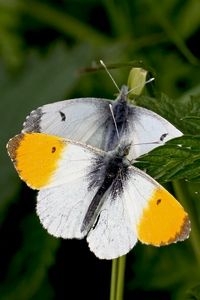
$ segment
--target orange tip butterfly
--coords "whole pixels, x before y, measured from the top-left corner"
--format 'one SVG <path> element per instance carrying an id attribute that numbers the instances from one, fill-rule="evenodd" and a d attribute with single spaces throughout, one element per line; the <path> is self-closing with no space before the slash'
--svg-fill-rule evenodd
<path id="1" fill-rule="evenodd" d="M 37 198 L 37 213 L 43 226 L 54 236 L 69 239 L 74 238 L 81 239 L 86 237 L 90 249 L 100 259 L 113 259 L 128 253 L 134 246 L 138 240 L 146 244 L 159 246 L 185 240 L 189 236 L 190 226 L 188 215 L 178 201 L 166 190 L 146 173 L 131 165 L 129 158 L 129 153 L 133 147 L 131 143 L 122 141 L 115 149 L 107 152 L 85 144 L 61 137 L 42 133 L 21 133 L 10 140 L 7 146 L 8 152 L 20 177 L 32 188 L 39 190 Z M 41 131 L 53 132 L 63 136 L 68 135 L 81 137 L 85 141 L 91 140 L 95 144 L 103 143 L 104 134 L 110 125 L 107 107 L 108 100 L 94 100 L 80 99 L 44 106 L 30 116 L 26 122 L 24 132 L 29 128 Z M 154 138 L 163 134 L 171 127 L 168 122 L 148 111 L 130 106 L 125 105 L 128 111 L 128 120 L 122 135 L 135 140 L 135 132 L 140 142 L 143 141 L 141 131 L 145 134 L 145 139 Z M 114 105 L 122 102 L 120 97 Z M 177 130 L 172 127 L 174 133 L 179 134 Z M 155 126 L 153 131 L 150 119 Z M 82 110 L 84 117 L 79 116 Z M 100 128 L 98 135 L 94 133 Z M 147 116 L 147 125 L 144 121 Z M 155 125 L 160 124 L 161 129 Z M 106 121 L 108 126 L 103 126 Z M 129 126 L 134 132 L 129 131 Z M 86 117 L 86 123 L 82 122 Z M 62 128 L 61 133 L 58 128 Z"/>

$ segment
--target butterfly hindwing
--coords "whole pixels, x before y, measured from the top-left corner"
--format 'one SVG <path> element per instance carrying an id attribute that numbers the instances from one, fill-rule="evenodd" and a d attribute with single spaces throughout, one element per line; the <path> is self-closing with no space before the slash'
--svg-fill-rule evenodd
<path id="1" fill-rule="evenodd" d="M 58 237 L 67 238 L 83 238 L 87 234 L 89 229 L 88 227 L 82 230 L 82 225 L 89 206 L 93 198 L 98 191 L 98 187 L 92 189 L 88 189 L 88 182 L 87 178 L 82 177 L 58 186 L 40 190 L 37 197 L 37 213 L 42 224 L 46 228 L 48 232 L 54 236 Z"/>
<path id="2" fill-rule="evenodd" d="M 110 188 L 110 190 L 105 197 L 97 218 L 87 237 L 88 244 L 91 251 L 94 252 L 97 257 L 103 259 L 113 259 L 126 254 L 133 248 L 137 241 L 137 236 L 133 229 L 131 225 L 131 221 L 129 217 L 128 212 L 125 205 L 126 204 L 123 193 L 113 198 Z"/>
<path id="3" fill-rule="evenodd" d="M 187 214 L 179 202 L 165 189 L 149 176 L 145 173 L 136 168 L 129 166 L 125 173 L 121 178 L 121 182 L 118 192 L 114 189 L 114 195 L 112 188 L 116 188 L 115 184 L 111 187 L 104 200 L 104 203 L 100 211 L 94 227 L 90 231 L 87 238 L 91 251 L 93 251 L 97 257 L 107 259 L 112 259 L 125 254 L 130 251 L 138 240 L 143 243 L 156 246 L 160 246 L 184 240 L 189 237 L 190 227 L 190 222 Z"/>

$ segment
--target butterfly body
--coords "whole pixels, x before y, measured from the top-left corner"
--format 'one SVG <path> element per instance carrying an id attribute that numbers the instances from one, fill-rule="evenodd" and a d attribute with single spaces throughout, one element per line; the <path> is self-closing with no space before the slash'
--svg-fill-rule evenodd
<path id="1" fill-rule="evenodd" d="M 102 203 L 102 199 L 104 199 L 107 191 L 112 194 L 112 201 L 114 201 L 117 193 L 119 197 L 119 195 L 122 190 L 122 185 L 121 187 L 122 180 L 126 175 L 127 169 L 130 164 L 127 160 L 125 155 L 127 151 L 127 145 L 120 145 L 116 150 L 105 153 L 105 156 L 97 159 L 97 162 L 94 162 L 92 169 L 89 173 L 88 171 L 89 184 L 88 188 L 89 190 L 94 188 L 94 186 L 99 186 L 98 190 L 91 202 L 90 206 L 89 206 L 85 217 L 83 221 L 82 229 L 87 227 L 87 224 L 91 223 L 91 219 L 98 215 L 99 208 Z"/>

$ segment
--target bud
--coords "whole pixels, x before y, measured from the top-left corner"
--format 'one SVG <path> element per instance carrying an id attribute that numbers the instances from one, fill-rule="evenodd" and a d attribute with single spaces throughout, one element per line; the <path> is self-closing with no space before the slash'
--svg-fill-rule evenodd
<path id="1" fill-rule="evenodd" d="M 129 96 L 130 98 L 134 98 L 134 97 L 139 95 L 141 94 L 144 87 L 146 83 L 147 71 L 141 68 L 132 68 L 129 74 L 128 80 Z"/>

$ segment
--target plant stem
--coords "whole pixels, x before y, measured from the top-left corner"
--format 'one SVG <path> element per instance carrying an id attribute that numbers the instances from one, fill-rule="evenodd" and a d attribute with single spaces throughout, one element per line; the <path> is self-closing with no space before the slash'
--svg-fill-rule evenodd
<path id="1" fill-rule="evenodd" d="M 110 292 L 110 300 L 123 300 L 124 284 L 125 265 L 126 260 L 126 256 L 125 255 L 123 256 L 113 260 L 112 263 L 111 285 Z"/>

